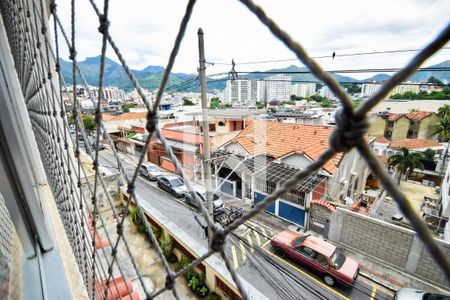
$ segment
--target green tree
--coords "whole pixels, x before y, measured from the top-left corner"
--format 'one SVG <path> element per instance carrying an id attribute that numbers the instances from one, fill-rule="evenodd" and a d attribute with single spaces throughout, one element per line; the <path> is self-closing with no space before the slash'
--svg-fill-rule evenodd
<path id="1" fill-rule="evenodd" d="M 423 152 L 423 155 L 424 159 L 429 160 L 434 160 L 434 159 L 436 152 L 433 150 L 429 148 L 427 149 Z"/>
<path id="2" fill-rule="evenodd" d="M 183 105 L 187 106 L 191 106 L 195 105 L 191 100 L 187 98 L 183 98 Z"/>
<path id="3" fill-rule="evenodd" d="M 210 108 L 213 109 L 215 109 L 219 107 L 221 103 L 219 99 L 220 98 L 214 97 L 212 98 L 211 99 L 210 104 Z"/>
<path id="4" fill-rule="evenodd" d="M 401 179 L 403 175 L 406 175 L 405 179 L 407 179 L 410 172 L 415 168 L 419 168 L 423 170 L 424 167 L 421 161 L 423 158 L 421 153 L 415 152 L 410 152 L 406 147 L 400 148 L 400 152 L 389 157 L 388 162 L 388 166 L 396 168 L 399 172 L 398 179 L 398 184 L 400 184 Z"/>
<path id="5" fill-rule="evenodd" d="M 133 108 L 137 106 L 137 104 L 135 103 L 126 103 L 122 105 L 122 110 L 125 112 L 129 112 L 131 107 L 132 108 Z"/>
<path id="6" fill-rule="evenodd" d="M 443 82 L 434 76 L 432 76 L 428 79 L 427 83 L 431 83 L 436 85 L 439 86 L 443 86 L 444 84 Z"/>
<path id="7" fill-rule="evenodd" d="M 447 157 L 450 144 L 448 140 L 450 137 L 450 117 L 445 117 L 440 119 L 438 124 L 434 127 L 434 131 L 433 133 L 434 135 L 438 134 L 440 139 L 442 140 L 442 139 L 447 141 L 447 146 L 444 154 L 443 161 L 443 166 L 445 166 L 445 164 Z M 444 169 L 444 167 L 442 167 L 440 173 L 442 176 Z"/>
<path id="8" fill-rule="evenodd" d="M 328 108 L 333 107 L 333 106 L 332 102 L 328 99 L 325 98 L 322 102 L 321 100 L 320 106 L 323 108 Z"/>
<path id="9" fill-rule="evenodd" d="M 295 96 L 297 95 L 291 95 L 290 98 L 291 101 L 300 100 L 304 99 L 301 97 Z"/>
<path id="10" fill-rule="evenodd" d="M 82 119 L 83 125 L 85 129 L 86 132 L 91 132 L 96 128 L 96 124 L 94 120 L 94 117 L 90 115 L 84 114 L 86 115 L 82 115 Z"/>
<path id="11" fill-rule="evenodd" d="M 359 107 L 361 103 L 361 100 L 354 100 L 353 103 L 353 105 L 355 109 Z"/>
<path id="12" fill-rule="evenodd" d="M 450 117 L 450 105 L 446 104 L 445 105 L 439 108 L 437 113 L 438 115 L 441 119 Z"/>

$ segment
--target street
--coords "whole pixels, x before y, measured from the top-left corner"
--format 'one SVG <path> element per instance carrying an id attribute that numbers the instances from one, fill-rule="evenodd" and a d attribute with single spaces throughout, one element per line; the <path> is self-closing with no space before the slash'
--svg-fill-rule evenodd
<path id="1" fill-rule="evenodd" d="M 315 273 L 289 260 L 278 257 L 274 254 L 269 241 L 276 233 L 263 224 L 249 221 L 244 225 L 240 227 L 228 238 L 225 252 L 232 262 L 233 266 L 241 276 L 259 290 L 270 299 L 392 299 L 393 293 L 385 288 L 360 275 L 352 288 L 338 285 L 331 287 L 327 286 Z M 194 209 L 186 205 L 183 198 L 177 199 L 157 187 L 155 182 L 148 181 L 140 176 L 136 182 L 136 193 L 139 200 L 146 202 L 157 208 L 173 222 L 181 227 L 190 235 L 207 247 L 207 241 L 202 228 L 194 218 L 197 213 Z M 116 160 L 110 150 L 102 150 L 99 156 L 100 165 L 111 170 L 117 170 Z M 133 174 L 134 168 L 132 161 L 128 159 L 121 159 L 123 164 L 129 176 Z"/>

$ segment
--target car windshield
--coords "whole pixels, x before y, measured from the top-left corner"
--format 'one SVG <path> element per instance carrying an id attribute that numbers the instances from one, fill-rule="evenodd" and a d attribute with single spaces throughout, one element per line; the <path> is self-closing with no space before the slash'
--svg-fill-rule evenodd
<path id="1" fill-rule="evenodd" d="M 441 295 L 437 294 L 426 293 L 423 297 L 423 300 L 450 300 L 450 296 Z"/>
<path id="2" fill-rule="evenodd" d="M 341 268 L 344 263 L 346 258 L 344 254 L 337 248 L 330 257 L 333 264 L 337 269 Z"/>
<path id="3" fill-rule="evenodd" d="M 148 166 L 147 169 L 148 171 L 153 172 L 157 171 L 157 168 L 153 166 Z"/>
<path id="4" fill-rule="evenodd" d="M 178 178 L 177 178 L 175 179 L 174 179 L 170 181 L 173 187 L 178 187 L 183 185 L 184 184 L 182 180 Z"/>

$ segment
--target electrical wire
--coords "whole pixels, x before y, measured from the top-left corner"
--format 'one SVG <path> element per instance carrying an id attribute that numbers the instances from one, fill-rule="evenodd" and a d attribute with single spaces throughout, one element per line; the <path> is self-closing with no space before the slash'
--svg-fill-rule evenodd
<path id="1" fill-rule="evenodd" d="M 402 49 L 398 50 L 391 50 L 377 51 L 367 52 L 353 53 L 335 54 L 335 58 L 338 57 L 344 57 L 363 56 L 368 55 L 391 54 L 397 53 L 418 52 L 424 50 L 422 49 Z M 238 62 L 234 64 L 238 65 L 264 64 L 269 63 L 285 62 L 292 61 L 298 61 L 298 58 L 289 58 L 287 59 L 282 59 L 266 60 L 256 61 L 242 62 L 240 63 Z M 311 58 L 317 59 L 332 58 L 333 54 L 330 55 L 314 56 Z M 217 65 L 232 65 L 231 63 L 219 62 L 210 62 L 210 64 Z M 444 47 L 440 49 L 446 50 L 450 49 L 450 47 Z"/>

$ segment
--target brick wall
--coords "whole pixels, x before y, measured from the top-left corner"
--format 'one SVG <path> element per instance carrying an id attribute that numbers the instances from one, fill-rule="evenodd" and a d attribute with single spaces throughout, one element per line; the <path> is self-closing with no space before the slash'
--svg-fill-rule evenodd
<path id="1" fill-rule="evenodd" d="M 341 242 L 349 245 L 354 248 L 381 259 L 394 265 L 401 267 L 405 266 L 410 246 L 412 242 L 413 236 L 398 230 L 387 230 L 387 228 L 381 224 L 378 224 L 366 219 L 362 219 L 353 215 L 346 215 L 343 221 L 342 233 L 341 238 Z"/>
<path id="2" fill-rule="evenodd" d="M 422 248 L 421 254 L 417 265 L 416 274 L 443 285 L 449 287 L 450 283 L 446 278 L 441 268 L 436 264 L 434 260 L 431 256 L 426 248 Z M 440 243 L 444 248 L 446 254 L 448 259 L 450 256 L 450 248 L 448 244 L 444 243 Z"/>
<path id="3" fill-rule="evenodd" d="M 330 216 L 330 226 L 328 234 L 329 241 L 337 242 L 350 249 L 356 250 L 364 254 L 375 258 L 390 265 L 391 266 L 435 285 L 437 284 L 444 288 L 448 288 L 450 285 L 440 268 L 429 254 L 427 250 L 414 231 L 410 230 L 376 219 L 358 214 L 338 207 Z M 450 243 L 440 240 L 436 240 L 442 247 L 450 258 Z"/>

